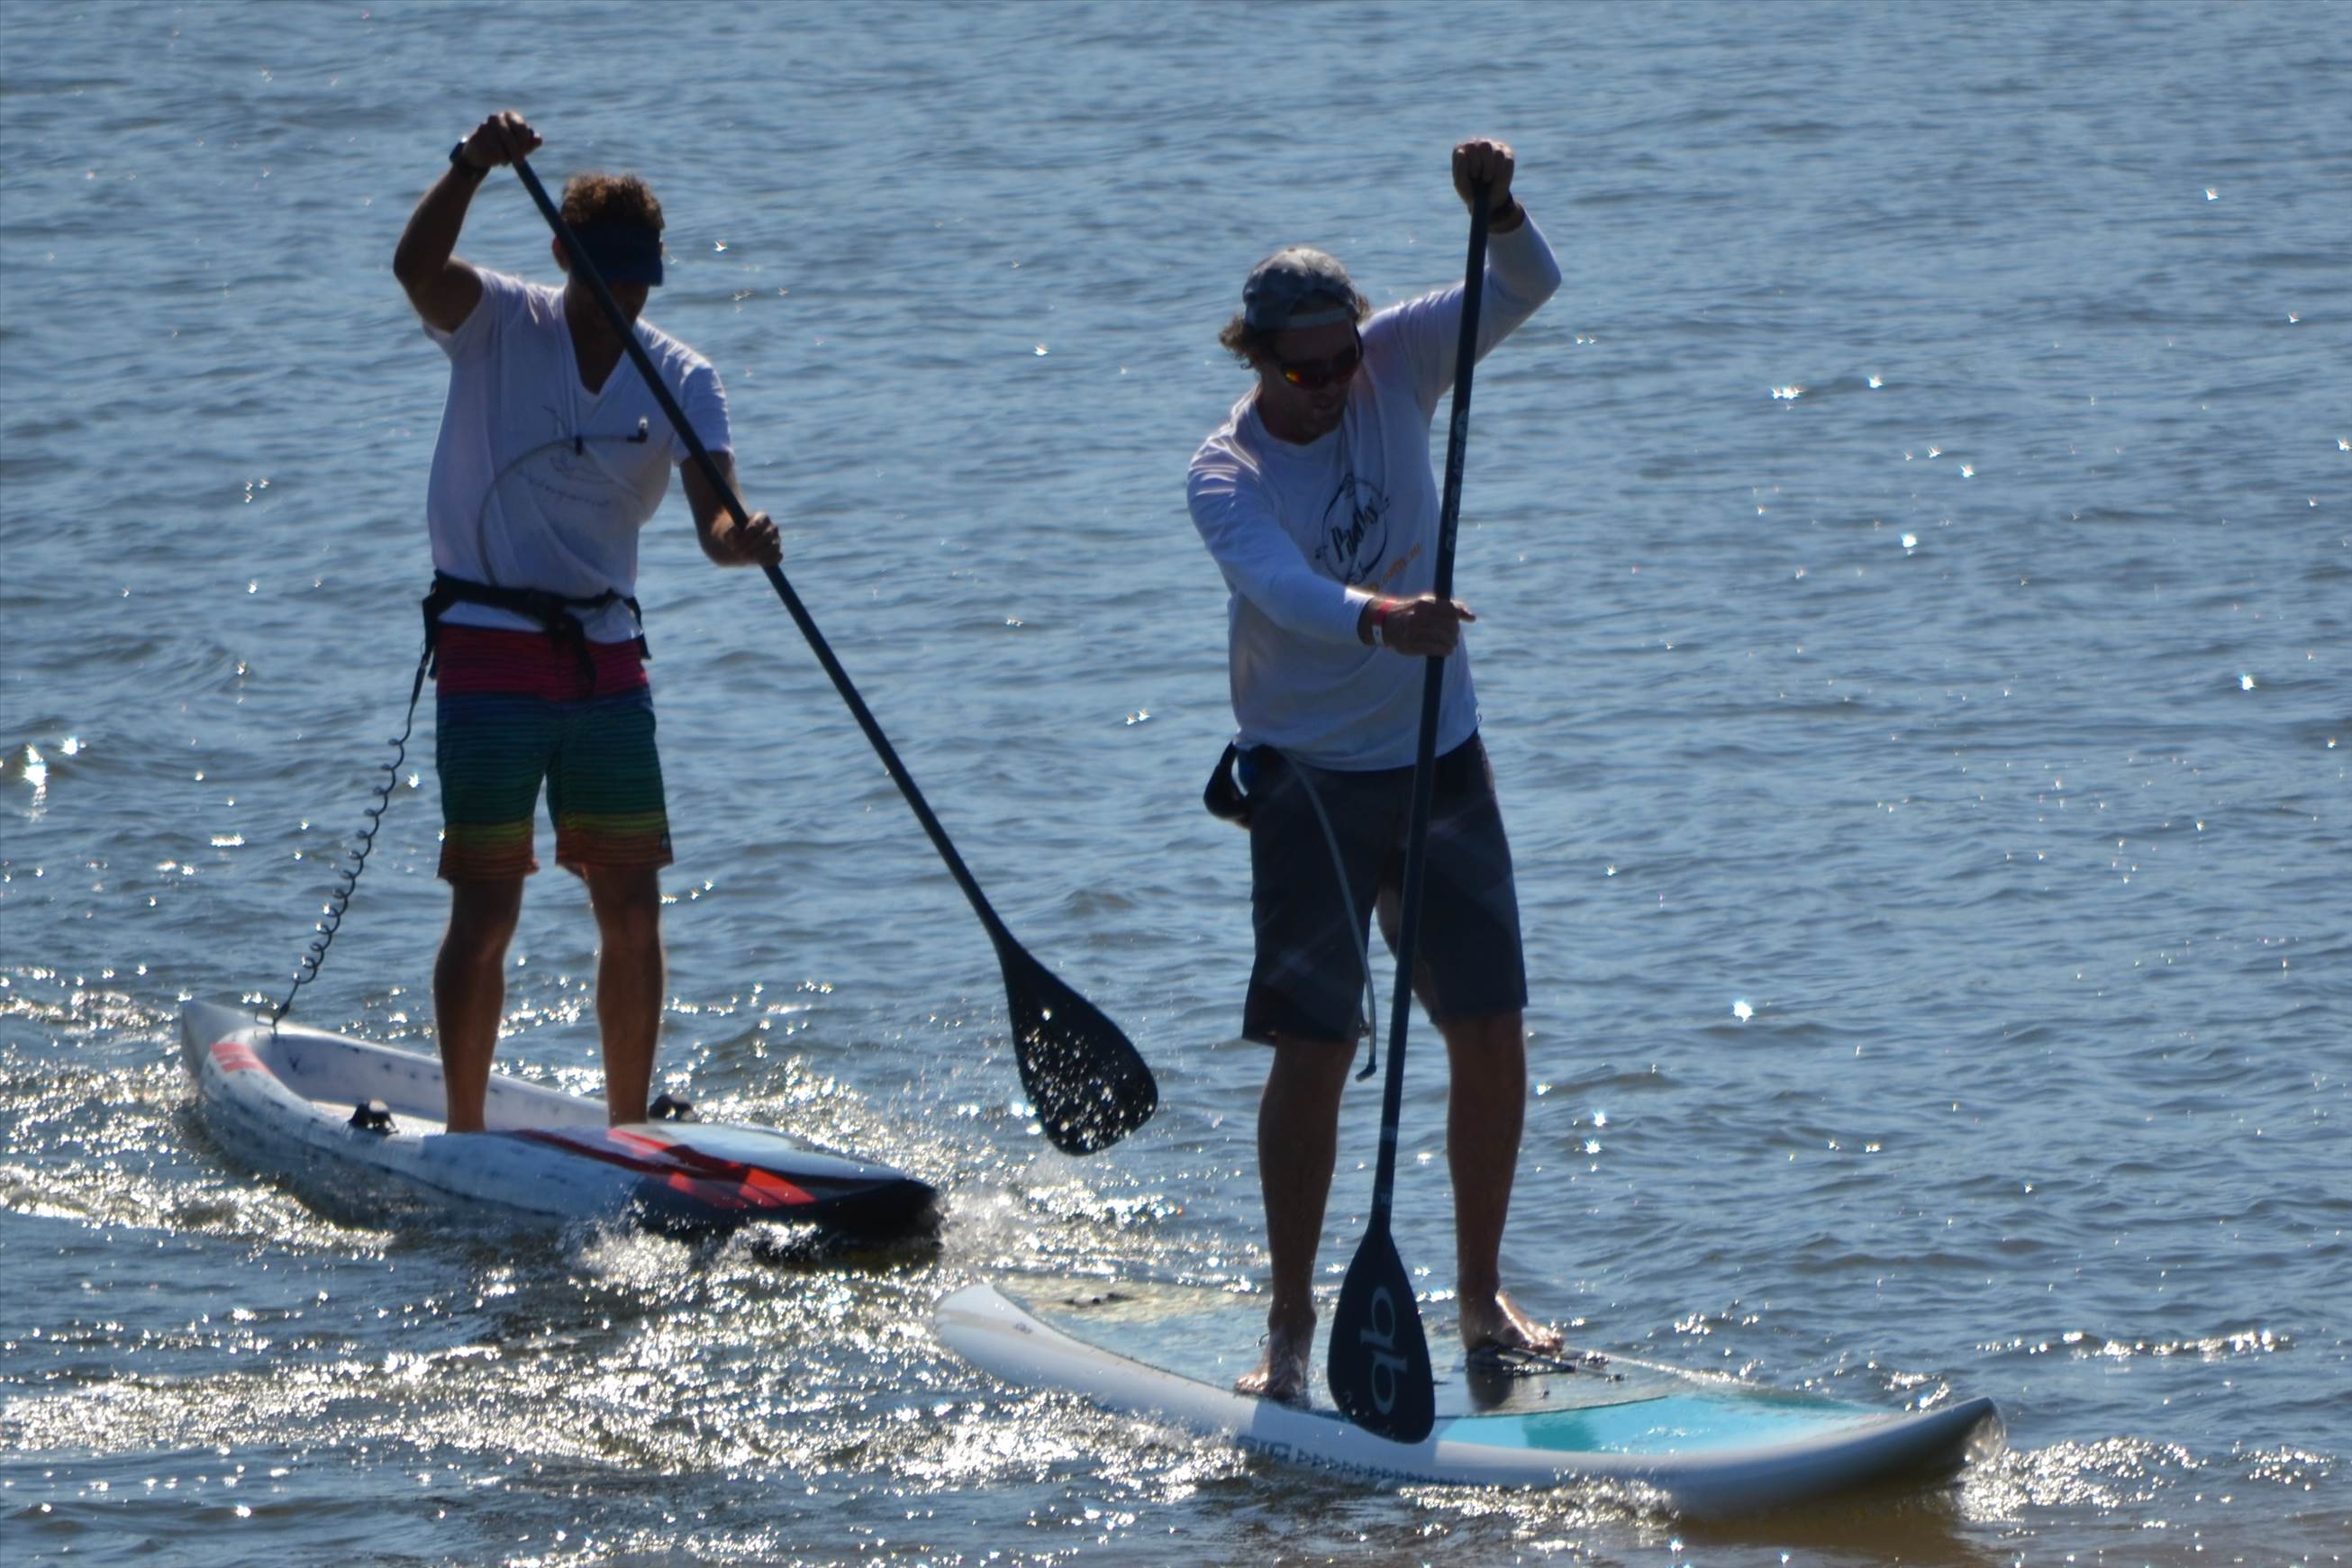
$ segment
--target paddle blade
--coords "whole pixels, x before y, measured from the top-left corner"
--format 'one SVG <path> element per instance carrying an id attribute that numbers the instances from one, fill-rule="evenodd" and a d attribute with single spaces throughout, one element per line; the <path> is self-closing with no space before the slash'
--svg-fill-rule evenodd
<path id="1" fill-rule="evenodd" d="M 1001 954 L 1009 998 L 1018 1066 L 1023 1084 L 1050 1141 L 1066 1154 L 1087 1155 L 1106 1148 L 1147 1121 L 1158 1107 L 1155 1078 L 1131 1043 L 1110 1019 L 1024 952 L 1015 949 Z"/>
<path id="2" fill-rule="evenodd" d="M 1358 1426 L 1390 1440 L 1414 1445 L 1427 1437 L 1434 1424 L 1433 1371 L 1412 1287 L 1385 1224 L 1378 1224 L 1367 1234 L 1349 1269 L 1332 1322 L 1327 1366 L 1328 1382 L 1336 1406 Z"/>

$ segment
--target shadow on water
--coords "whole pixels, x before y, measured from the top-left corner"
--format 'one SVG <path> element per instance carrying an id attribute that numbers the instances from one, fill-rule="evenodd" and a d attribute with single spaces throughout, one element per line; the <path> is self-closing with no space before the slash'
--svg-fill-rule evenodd
<path id="1" fill-rule="evenodd" d="M 1678 1521 L 1675 1533 L 1698 1562 L 1710 1552 L 1741 1547 L 1777 1548 L 1800 1553 L 1800 1560 L 1879 1564 L 1911 1563 L 1949 1564 L 1958 1568 L 2009 1568 L 2016 1554 L 1988 1548 L 1979 1538 L 1982 1521 L 1969 1518 L 1954 1485 L 1935 1490 L 1889 1483 L 1803 1508 L 1760 1512 L 1733 1520 Z"/>

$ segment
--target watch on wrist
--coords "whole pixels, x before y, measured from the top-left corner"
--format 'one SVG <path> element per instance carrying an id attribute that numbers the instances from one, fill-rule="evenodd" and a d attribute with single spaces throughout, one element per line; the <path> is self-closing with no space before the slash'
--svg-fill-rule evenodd
<path id="1" fill-rule="evenodd" d="M 453 147 L 449 155 L 449 162 L 452 167 L 464 172 L 478 181 L 488 172 L 488 168 L 474 163 L 464 156 L 467 141 L 462 137 Z"/>

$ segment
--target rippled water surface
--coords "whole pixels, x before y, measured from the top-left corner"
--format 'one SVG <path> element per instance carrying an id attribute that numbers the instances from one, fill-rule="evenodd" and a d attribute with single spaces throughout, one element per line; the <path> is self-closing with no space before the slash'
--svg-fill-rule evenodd
<path id="1" fill-rule="evenodd" d="M 388 4 L 0 7 L 0 1557 L 13 1563 L 2336 1563 L 2352 1554 L 2352 53 L 2340 6 L 441 5 Z M 1463 246 L 1445 148 L 1477 131 L 1508 137 L 1568 282 L 1479 379 L 1459 565 L 1528 924 L 1537 1089 L 1506 1266 L 1522 1298 L 1590 1343 L 1875 1401 L 1990 1394 L 2010 1447 L 1954 1491 L 1703 1529 L 1592 1496 L 1359 1491 L 991 1381 L 932 1340 L 929 1304 L 957 1284 L 1005 1274 L 1257 1289 L 1256 1049 L 1234 1043 L 1248 950 L 1244 846 L 1196 802 L 1226 728 L 1222 589 L 1181 509 L 1183 463 L 1243 384 L 1212 341 L 1252 260 L 1286 239 L 1327 245 L 1382 302 L 1455 277 Z M 1160 1117 L 1091 1161 L 1052 1154 L 1020 1105 L 991 949 L 783 612 L 756 577 L 705 570 L 675 498 L 649 531 L 644 577 L 678 842 L 664 1074 L 706 1103 L 904 1164 L 951 1195 L 939 1248 L 814 1258 L 782 1239 L 390 1232 L 325 1218 L 248 1173 L 199 1130 L 172 1045 L 179 1000 L 281 989 L 400 719 L 425 557 L 420 507 L 445 372 L 387 272 L 398 228 L 457 133 L 510 102 L 545 130 L 541 168 L 641 167 L 669 210 L 673 277 L 652 310 L 728 376 L 747 497 L 785 520 L 791 575 L 1015 933 L 1125 1025 L 1161 1075 Z M 428 719 L 345 930 L 301 1017 L 422 1042 L 440 914 Z M 505 1063 L 593 1089 L 592 929 L 576 886 L 543 876 L 516 945 Z M 1439 1059 L 1420 1026 L 1396 1225 L 1439 1333 L 1452 1317 Z M 539 219 L 503 175 L 478 199 L 466 255 L 550 277 Z M 1368 1203 L 1378 1096 L 1354 1094 L 1324 1260 L 1335 1289 Z"/>

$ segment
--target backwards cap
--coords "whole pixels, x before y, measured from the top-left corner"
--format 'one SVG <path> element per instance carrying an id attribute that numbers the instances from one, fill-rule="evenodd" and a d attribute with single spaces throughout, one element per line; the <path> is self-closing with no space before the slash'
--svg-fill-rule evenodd
<path id="1" fill-rule="evenodd" d="M 1275 252 L 1253 267 L 1244 289 L 1244 321 L 1252 330 L 1268 333 L 1351 321 L 1357 317 L 1357 292 L 1340 262 L 1325 252 L 1295 245 Z"/>

